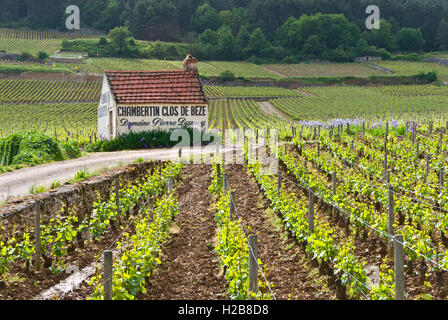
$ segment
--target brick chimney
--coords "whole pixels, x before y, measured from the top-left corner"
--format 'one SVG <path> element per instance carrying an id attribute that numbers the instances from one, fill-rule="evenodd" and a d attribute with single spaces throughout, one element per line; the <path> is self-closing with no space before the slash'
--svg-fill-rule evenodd
<path id="1" fill-rule="evenodd" d="M 190 54 L 184 59 L 183 66 L 184 71 L 198 71 L 198 60 L 195 58 Z"/>

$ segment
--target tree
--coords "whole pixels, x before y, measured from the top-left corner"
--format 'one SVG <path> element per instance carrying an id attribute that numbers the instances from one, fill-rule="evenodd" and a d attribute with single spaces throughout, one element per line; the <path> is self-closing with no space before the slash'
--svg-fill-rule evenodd
<path id="1" fill-rule="evenodd" d="M 253 56 L 262 57 L 263 55 L 263 51 L 267 51 L 271 48 L 271 44 L 270 43 L 266 38 L 264 34 L 260 28 L 256 28 L 250 37 L 247 48 L 245 50 L 246 55 L 249 56 Z"/>
<path id="2" fill-rule="evenodd" d="M 218 37 L 217 50 L 218 58 L 221 60 L 229 61 L 230 60 L 234 60 L 235 58 L 234 51 L 235 53 L 236 41 L 231 31 L 230 27 L 229 27 L 224 26 L 219 29 L 217 33 Z"/>
<path id="3" fill-rule="evenodd" d="M 231 10 L 224 10 L 219 12 L 220 21 L 222 26 L 227 26 L 231 28 L 233 34 L 235 34 L 240 30 L 241 26 L 247 23 L 247 21 L 244 8 L 234 8 Z"/>
<path id="4" fill-rule="evenodd" d="M 118 50 L 119 54 L 122 54 L 124 49 L 128 46 L 128 41 L 131 36 L 131 32 L 129 31 L 127 27 L 116 27 L 109 32 L 108 37 L 111 41 L 112 46 L 117 50 Z"/>
<path id="5" fill-rule="evenodd" d="M 397 37 L 397 43 L 401 50 L 406 51 L 421 51 L 425 42 L 425 41 L 421 32 L 420 29 L 410 28 L 403 28 L 398 32 Z"/>
<path id="6" fill-rule="evenodd" d="M 386 19 L 380 19 L 380 29 L 376 29 L 369 31 L 364 32 L 364 37 L 369 45 L 378 47 L 379 48 L 384 48 L 387 50 L 394 50 L 396 46 L 395 42 L 395 38 L 392 32 L 392 26 Z"/>
<path id="7" fill-rule="evenodd" d="M 439 50 L 448 50 L 448 23 L 444 18 L 440 21 L 439 25 L 438 30 L 436 37 L 436 45 L 438 46 Z"/>
<path id="8" fill-rule="evenodd" d="M 220 18 L 216 9 L 215 9 L 207 2 L 197 8 L 194 14 L 191 19 L 191 23 L 193 27 L 196 32 L 201 33 L 207 29 L 216 30 L 221 26 Z"/>
<path id="9" fill-rule="evenodd" d="M 299 46 L 299 39 L 300 29 L 299 20 L 291 16 L 283 25 L 276 30 L 275 37 L 275 43 L 289 49 L 297 49 Z"/>
<path id="10" fill-rule="evenodd" d="M 206 29 L 199 37 L 199 42 L 203 44 L 217 45 L 218 43 L 218 39 L 219 37 L 217 32 L 210 29 Z"/>
<path id="11" fill-rule="evenodd" d="M 303 48 L 303 51 L 307 54 L 317 57 L 321 54 L 324 49 L 321 44 L 317 35 L 311 35 L 306 41 Z"/>
<path id="12" fill-rule="evenodd" d="M 247 25 L 242 25 L 236 37 L 236 42 L 237 50 L 240 51 L 244 50 L 248 45 L 250 38 L 250 34 Z"/>

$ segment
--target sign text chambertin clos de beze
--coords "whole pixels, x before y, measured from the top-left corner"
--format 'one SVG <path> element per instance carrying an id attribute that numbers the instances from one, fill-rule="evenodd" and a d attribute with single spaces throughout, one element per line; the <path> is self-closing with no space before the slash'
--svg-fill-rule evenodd
<path id="1" fill-rule="evenodd" d="M 161 130 L 166 131 L 186 127 L 193 127 L 200 128 L 204 130 L 208 128 L 208 107 L 205 105 L 163 105 L 137 106 L 123 106 L 117 106 L 118 128 L 119 134 L 129 133 L 130 131 L 135 132 L 154 130 Z"/>

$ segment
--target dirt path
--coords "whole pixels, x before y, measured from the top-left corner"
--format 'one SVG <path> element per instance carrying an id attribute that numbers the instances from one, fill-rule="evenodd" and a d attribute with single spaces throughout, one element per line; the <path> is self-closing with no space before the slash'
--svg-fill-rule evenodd
<path id="1" fill-rule="evenodd" d="M 211 198 L 208 188 L 211 182 L 211 165 L 190 165 L 183 170 L 182 177 L 182 183 L 177 190 L 180 213 L 176 218 L 172 228 L 172 234 L 162 251 L 162 263 L 150 279 L 147 288 L 147 293 L 138 297 L 139 300 L 171 300 L 175 299 L 196 300 L 208 300 L 225 299 L 226 281 L 220 271 L 218 255 L 214 251 L 214 242 L 216 225 L 213 214 L 209 211 Z"/>
<path id="2" fill-rule="evenodd" d="M 177 159 L 178 155 L 177 149 L 153 149 L 149 150 L 123 151 L 118 152 L 96 153 L 81 158 L 57 162 L 21 169 L 0 175 L 0 202 L 4 201 L 13 195 L 15 197 L 29 194 L 30 185 L 49 187 L 52 181 L 58 179 L 62 185 L 79 171 L 85 168 L 91 172 L 100 168 L 116 166 L 120 164 L 124 165 L 132 162 L 140 158 L 147 160 L 164 160 Z M 181 155 L 186 156 L 191 154 L 210 153 L 217 151 L 213 146 L 200 148 L 199 147 L 188 150 L 183 150 Z M 233 150 L 230 146 L 222 150 L 226 152 Z"/>
<path id="3" fill-rule="evenodd" d="M 327 288 L 328 277 L 319 275 L 318 269 L 312 266 L 310 260 L 306 256 L 302 248 L 283 230 L 281 219 L 270 209 L 267 201 L 263 197 L 255 181 L 249 174 L 246 168 L 241 165 L 225 166 L 231 188 L 236 191 L 236 203 L 237 211 L 242 220 L 246 230 L 250 227 L 251 233 L 258 234 L 259 257 L 268 269 L 267 276 L 268 281 L 274 285 L 273 291 L 277 299 L 282 300 L 290 299 L 309 300 L 323 299 L 327 300 L 335 298 L 334 290 Z"/>
<path id="4" fill-rule="evenodd" d="M 290 121 L 291 119 L 288 115 L 279 110 L 273 106 L 271 102 L 267 101 L 263 101 L 265 102 L 259 102 L 257 103 L 259 106 L 262 112 L 266 113 L 265 114 L 279 118 L 285 121 Z"/>
<path id="5" fill-rule="evenodd" d="M 288 76 L 288 75 L 281 73 L 278 71 L 270 68 L 266 66 L 262 66 L 262 70 L 263 69 L 267 71 L 275 74 L 283 78 L 289 77 Z"/>
<path id="6" fill-rule="evenodd" d="M 306 91 L 302 89 L 299 88 L 298 90 L 300 91 L 298 92 L 306 96 L 313 97 L 318 97 L 318 96 L 308 91 Z"/>

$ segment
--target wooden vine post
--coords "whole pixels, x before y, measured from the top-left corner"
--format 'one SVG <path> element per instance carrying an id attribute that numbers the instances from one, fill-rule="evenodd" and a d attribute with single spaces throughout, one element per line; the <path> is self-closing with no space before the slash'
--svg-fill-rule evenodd
<path id="1" fill-rule="evenodd" d="M 277 178 L 277 193 L 279 198 L 281 194 L 281 188 L 282 178 L 281 173 L 279 168 L 278 167 Z"/>
<path id="2" fill-rule="evenodd" d="M 228 184 L 228 178 L 227 174 L 224 173 L 223 176 L 223 184 L 224 190 L 228 190 L 229 189 Z"/>
<path id="3" fill-rule="evenodd" d="M 337 188 L 336 182 L 337 184 L 336 179 L 336 173 L 334 170 L 332 173 L 332 194 L 335 195 L 336 195 L 336 186 Z M 332 209 L 332 213 L 333 217 L 336 217 L 336 209 L 333 205 Z"/>
<path id="4" fill-rule="evenodd" d="M 35 267 L 37 271 L 40 271 L 41 265 L 41 235 L 40 214 L 40 201 L 35 201 L 34 210 L 34 224 L 35 246 Z"/>
<path id="5" fill-rule="evenodd" d="M 388 231 L 390 239 L 390 240 L 389 244 L 392 245 L 392 238 L 391 238 L 394 234 L 394 225 L 393 227 L 394 221 L 394 207 L 393 194 L 393 190 L 392 186 L 389 185 L 388 194 Z"/>
<path id="6" fill-rule="evenodd" d="M 112 275 L 113 269 L 112 265 L 113 255 L 112 251 L 108 250 L 105 250 L 103 256 L 104 254 L 104 300 L 112 300 L 113 296 L 113 280 Z"/>
<path id="7" fill-rule="evenodd" d="M 309 193 L 309 203 L 308 222 L 308 226 L 309 232 L 310 234 L 314 233 L 314 189 L 315 188 L 311 187 L 308 189 Z"/>
<path id="8" fill-rule="evenodd" d="M 248 240 L 249 252 L 249 295 L 248 300 L 253 300 L 257 299 L 252 295 L 254 294 L 256 295 L 258 291 L 258 269 L 257 265 L 258 261 L 258 246 L 257 235 L 250 235 Z"/>
<path id="9" fill-rule="evenodd" d="M 419 141 L 417 141 L 416 152 L 416 161 L 418 164 L 419 156 L 420 156 L 419 149 Z"/>
<path id="10" fill-rule="evenodd" d="M 115 180 L 115 198 L 117 210 L 117 212 L 120 212 L 120 201 L 119 196 L 120 186 L 120 182 L 118 176 Z"/>
<path id="11" fill-rule="evenodd" d="M 365 139 L 365 121 L 363 121 L 362 128 L 362 139 Z"/>
<path id="12" fill-rule="evenodd" d="M 404 289 L 404 259 L 403 240 L 404 240 L 402 235 L 397 235 L 393 238 L 394 240 L 394 265 L 395 299 L 398 300 L 405 300 Z"/>
<path id="13" fill-rule="evenodd" d="M 235 202 L 235 191 L 231 191 L 230 194 L 230 221 L 233 221 L 233 216 L 234 216 L 236 211 Z"/>

